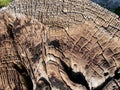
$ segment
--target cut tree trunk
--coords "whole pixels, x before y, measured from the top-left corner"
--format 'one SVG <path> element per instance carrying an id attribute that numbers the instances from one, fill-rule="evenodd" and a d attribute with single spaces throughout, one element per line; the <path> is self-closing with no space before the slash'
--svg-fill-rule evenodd
<path id="1" fill-rule="evenodd" d="M 120 42 L 119 38 L 120 36 L 119 32 L 120 28 L 120 21 L 118 16 L 99 6 L 93 3 L 88 0 L 47 0 L 24 0 L 22 3 L 22 0 L 16 0 L 10 4 L 7 8 L 7 10 L 0 11 L 0 56 L 0 89 L 11 90 L 119 90 L 120 88 Z M 30 7 L 28 9 L 22 7 Z M 9 14 L 5 12 L 5 11 L 11 13 Z M 37 20 L 33 19 L 36 18 Z"/>

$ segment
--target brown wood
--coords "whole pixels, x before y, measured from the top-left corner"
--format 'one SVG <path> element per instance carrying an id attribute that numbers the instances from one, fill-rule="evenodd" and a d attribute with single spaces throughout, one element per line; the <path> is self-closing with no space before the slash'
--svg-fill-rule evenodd
<path id="1" fill-rule="evenodd" d="M 119 38 L 120 36 L 119 32 L 120 28 L 120 21 L 118 16 L 99 6 L 87 0 L 50 0 L 52 1 L 46 0 L 35 1 L 31 0 L 24 0 L 24 2 L 16 0 L 10 4 L 5 11 L 3 10 L 0 14 L 0 51 L 0 89 L 11 90 L 72 90 L 120 90 L 120 59 L 119 55 L 120 53 L 120 42 Z M 22 7 L 28 7 L 31 5 L 33 6 L 28 9 Z M 6 13 L 6 11 L 11 14 Z M 37 20 L 32 19 L 36 18 Z M 33 16 L 32 18 L 29 16 Z"/>

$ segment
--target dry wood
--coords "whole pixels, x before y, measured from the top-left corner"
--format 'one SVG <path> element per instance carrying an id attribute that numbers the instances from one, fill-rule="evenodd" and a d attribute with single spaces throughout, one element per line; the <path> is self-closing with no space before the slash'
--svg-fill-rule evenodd
<path id="1" fill-rule="evenodd" d="M 16 0 L 10 4 L 4 12 L 4 10 L 0 12 L 0 58 L 0 89 L 11 90 L 72 90 L 119 90 L 120 88 L 120 42 L 119 37 L 120 39 L 120 21 L 118 16 L 99 6 L 95 4 L 88 0 L 39 0 Z M 9 12 L 10 14 L 6 13 L 5 11 Z"/>

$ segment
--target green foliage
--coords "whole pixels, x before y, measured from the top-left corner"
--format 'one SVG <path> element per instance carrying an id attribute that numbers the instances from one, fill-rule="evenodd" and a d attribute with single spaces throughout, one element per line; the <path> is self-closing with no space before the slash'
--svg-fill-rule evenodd
<path id="1" fill-rule="evenodd" d="M 115 13 L 120 16 L 120 7 L 119 7 L 115 9 L 114 12 Z"/>
<path id="2" fill-rule="evenodd" d="M 7 6 L 11 1 L 14 1 L 12 0 L 0 0 L 0 8 L 3 7 Z"/>

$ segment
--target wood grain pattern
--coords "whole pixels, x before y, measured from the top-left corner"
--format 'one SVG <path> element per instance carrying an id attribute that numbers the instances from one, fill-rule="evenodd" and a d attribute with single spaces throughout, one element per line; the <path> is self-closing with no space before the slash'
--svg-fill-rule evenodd
<path id="1" fill-rule="evenodd" d="M 120 51 L 120 39 L 119 41 L 120 35 L 119 33 L 120 29 L 120 21 L 118 16 L 88 0 L 27 0 L 14 0 L 7 8 L 6 10 L 1 11 L 0 16 L 0 48 L 1 65 L 0 84 L 1 85 L 0 89 L 11 90 L 72 90 L 120 90 L 120 59 L 119 55 Z"/>

